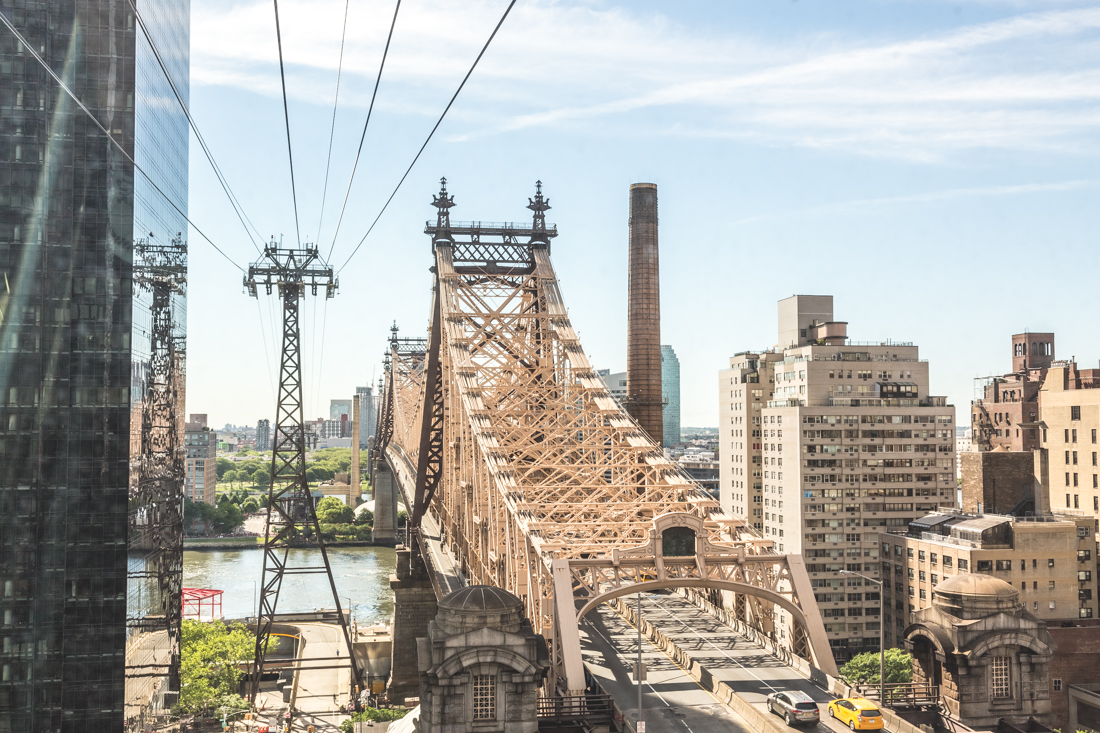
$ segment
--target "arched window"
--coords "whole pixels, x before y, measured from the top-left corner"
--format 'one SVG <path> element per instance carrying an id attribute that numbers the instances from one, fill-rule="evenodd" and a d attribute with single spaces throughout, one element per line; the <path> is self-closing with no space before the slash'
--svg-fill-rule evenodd
<path id="1" fill-rule="evenodd" d="M 1038 342 L 1032 342 L 1032 354 L 1035 355 L 1040 355 L 1040 353 L 1038 347 Z"/>

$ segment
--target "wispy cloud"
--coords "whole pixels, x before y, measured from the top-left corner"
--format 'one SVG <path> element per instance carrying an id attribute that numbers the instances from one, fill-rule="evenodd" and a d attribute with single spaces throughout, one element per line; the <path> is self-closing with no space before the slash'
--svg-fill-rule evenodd
<path id="1" fill-rule="evenodd" d="M 1081 179 L 1060 182 L 960 188 L 897 196 L 857 199 L 820 205 L 797 210 L 771 213 L 735 220 L 732 225 L 741 225 L 766 220 L 788 219 L 798 217 L 840 214 L 851 212 L 865 212 L 871 209 L 911 204 L 927 203 L 976 198 L 1011 196 L 1038 193 L 1060 192 L 1083 189 L 1100 185 L 1100 179 Z"/>
<path id="2" fill-rule="evenodd" d="M 1096 154 L 1096 134 L 1100 112 L 1100 6 L 1023 12 L 1002 19 L 906 38 L 841 37 L 835 34 L 772 39 L 700 25 L 698 19 L 639 13 L 628 7 L 535 0 L 519 4 L 468 88 L 450 129 L 452 141 L 549 127 L 595 135 L 656 134 L 752 140 L 765 145 L 792 145 L 931 160 L 961 149 L 987 148 Z M 383 109 L 434 113 L 440 91 L 453 88 L 502 10 L 502 2 L 474 0 L 458 4 L 431 0 L 402 9 L 380 101 Z M 197 0 L 193 36 L 193 78 L 197 83 L 230 85 L 277 95 L 273 19 L 266 1 L 233 5 Z M 304 102 L 328 103 L 334 81 L 343 4 L 337 0 L 308 0 L 284 5 L 284 45 L 290 67 L 289 91 Z M 364 104 L 381 50 L 391 3 L 360 2 L 352 7 L 344 68 L 349 77 L 346 102 Z"/>

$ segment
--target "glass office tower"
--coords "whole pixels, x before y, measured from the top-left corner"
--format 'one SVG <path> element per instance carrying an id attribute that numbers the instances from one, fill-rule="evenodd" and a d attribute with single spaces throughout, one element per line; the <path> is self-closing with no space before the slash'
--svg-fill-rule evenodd
<path id="1" fill-rule="evenodd" d="M 149 357 L 149 296 L 133 293 L 133 240 L 151 235 L 168 243 L 186 224 L 35 60 L 29 49 L 39 53 L 98 119 L 182 210 L 187 211 L 188 125 L 127 3 L 116 0 L 0 0 L 0 10 L 26 38 L 28 48 L 0 26 L 0 732 L 121 731 L 125 714 L 124 670 L 127 641 L 127 517 L 132 451 L 140 450 L 140 433 L 131 434 L 131 421 L 139 415 Z M 137 0 L 137 4 L 185 101 L 189 84 L 189 0 Z M 182 298 L 175 312 L 181 338 L 186 324 Z"/>
<path id="2" fill-rule="evenodd" d="M 678 358 L 673 348 L 669 345 L 661 345 L 663 409 L 663 443 L 665 447 L 670 447 L 681 443 L 680 374 L 680 366 Z"/>

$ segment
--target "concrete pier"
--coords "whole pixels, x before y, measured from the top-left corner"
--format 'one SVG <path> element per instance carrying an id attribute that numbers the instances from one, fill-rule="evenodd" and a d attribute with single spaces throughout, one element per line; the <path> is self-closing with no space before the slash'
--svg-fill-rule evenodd
<path id="1" fill-rule="evenodd" d="M 417 637 L 426 637 L 429 623 L 438 611 L 435 591 L 422 562 L 416 561 L 410 548 L 399 546 L 397 550 L 397 571 L 390 577 L 390 586 L 394 593 L 394 613 L 391 673 L 388 694 L 391 703 L 402 703 L 405 697 L 419 697 L 419 676 L 417 660 Z"/>

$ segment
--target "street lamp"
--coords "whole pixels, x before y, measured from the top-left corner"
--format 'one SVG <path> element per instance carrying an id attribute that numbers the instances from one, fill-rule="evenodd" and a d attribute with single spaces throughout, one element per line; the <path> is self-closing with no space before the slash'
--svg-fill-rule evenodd
<path id="1" fill-rule="evenodd" d="M 885 659 L 884 636 L 885 618 L 884 581 L 875 579 L 849 570 L 839 570 L 840 574 L 859 577 L 878 585 L 880 590 L 879 595 L 880 614 L 879 618 L 880 661 L 880 705 L 885 706 Z"/>

